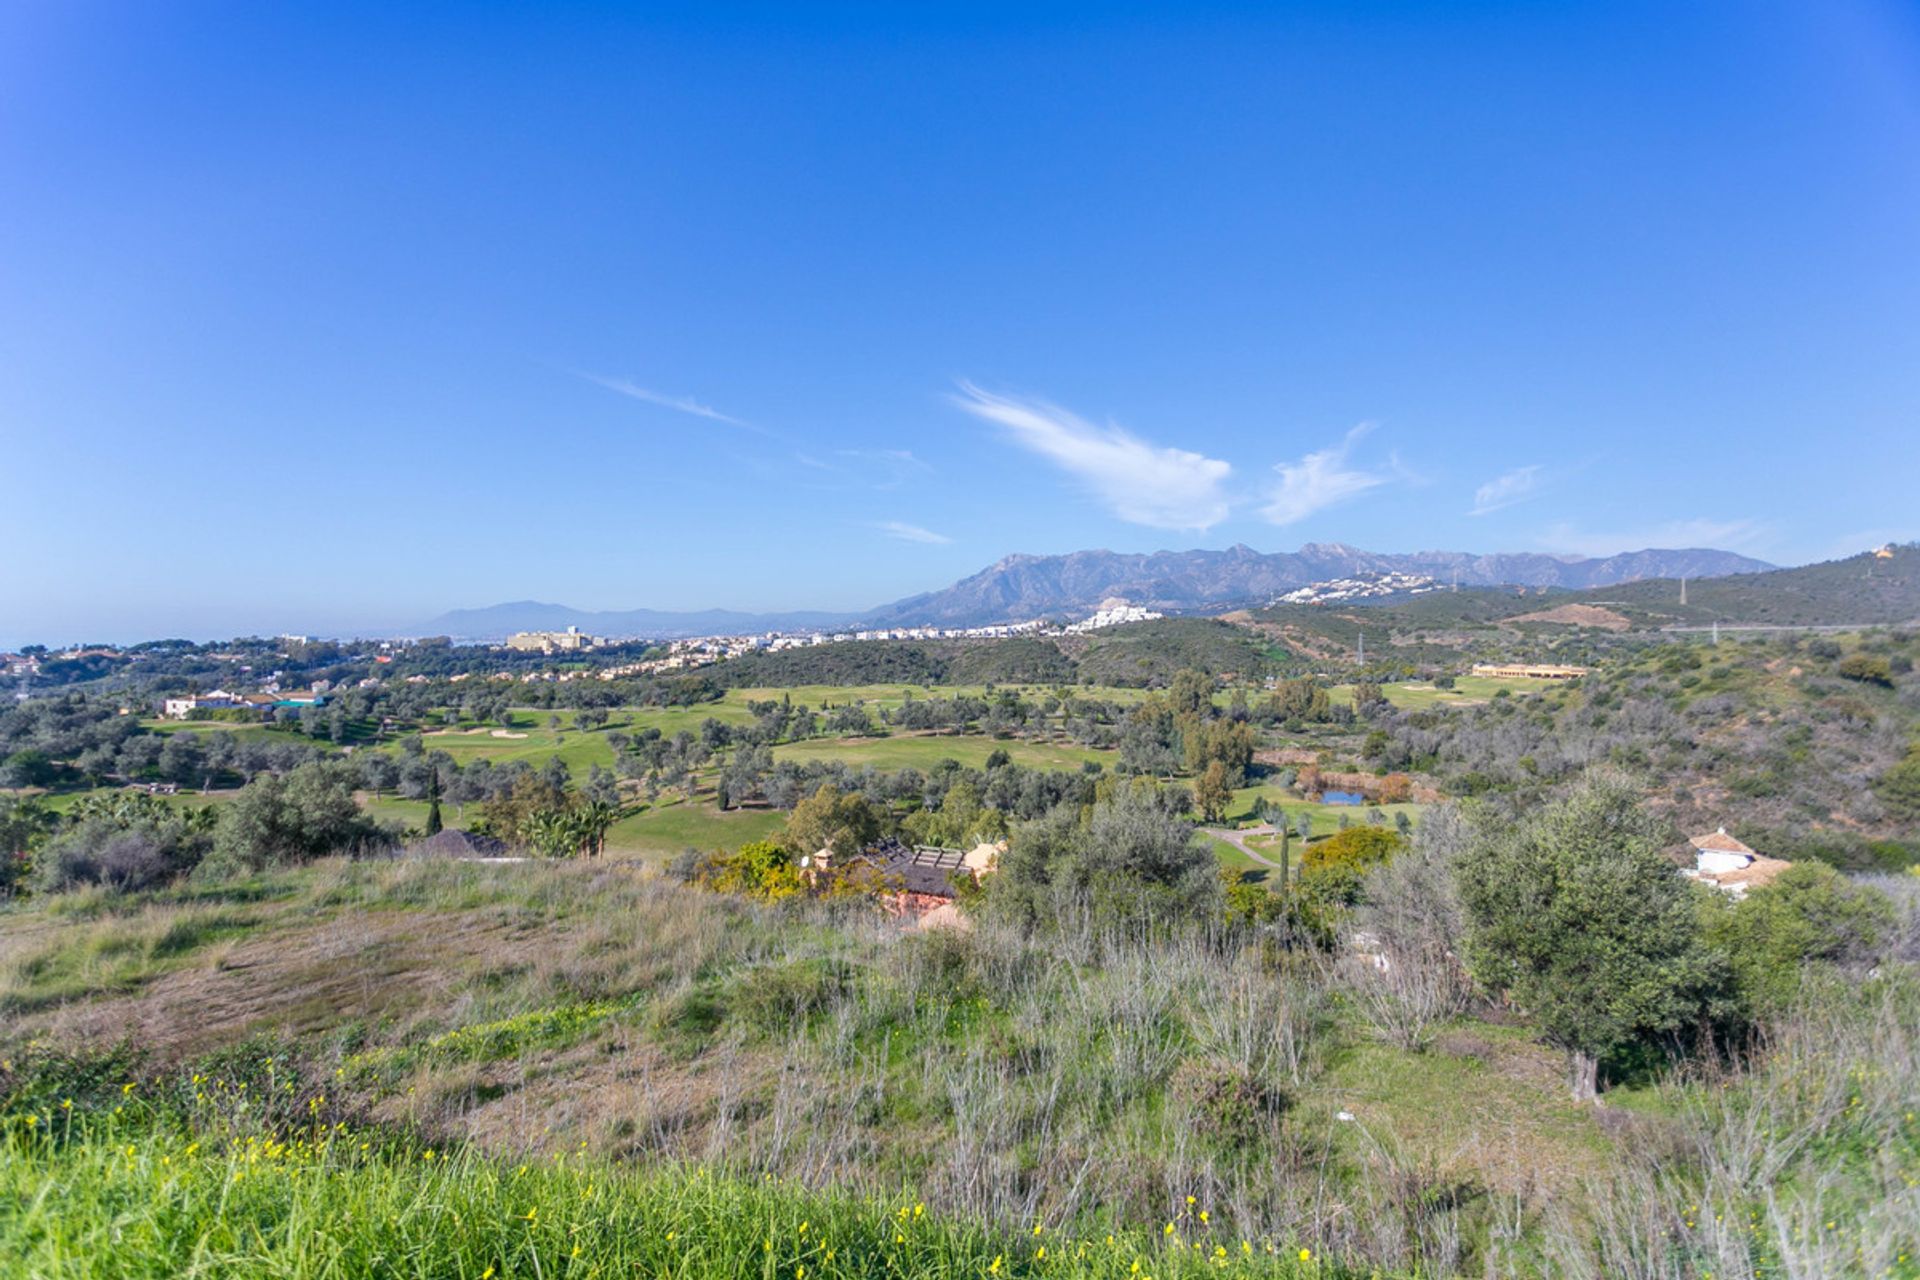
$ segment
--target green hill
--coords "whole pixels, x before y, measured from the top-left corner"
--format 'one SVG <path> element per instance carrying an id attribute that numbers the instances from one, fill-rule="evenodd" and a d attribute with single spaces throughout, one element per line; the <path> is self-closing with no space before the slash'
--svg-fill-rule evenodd
<path id="1" fill-rule="evenodd" d="M 1720 623 L 1801 626 L 1840 626 L 1901 624 L 1920 620 L 1920 543 L 1892 547 L 1890 556 L 1869 552 L 1843 559 L 1781 570 L 1691 581 L 1686 584 L 1686 605 L 1680 603 L 1680 582 L 1669 579 L 1656 579 L 1573 594 L 1568 598 L 1577 601 L 1623 605 L 1641 624 L 1660 626 Z"/>

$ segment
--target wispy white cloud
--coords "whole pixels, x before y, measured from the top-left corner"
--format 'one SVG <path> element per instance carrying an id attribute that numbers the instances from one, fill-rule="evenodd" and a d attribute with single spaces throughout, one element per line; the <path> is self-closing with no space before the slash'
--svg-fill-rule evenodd
<path id="1" fill-rule="evenodd" d="M 1614 532 L 1583 531 L 1568 523 L 1555 524 L 1538 537 L 1541 545 L 1552 551 L 1583 556 L 1601 557 L 1645 549 L 1701 549 L 1736 550 L 1751 547 L 1770 532 L 1765 524 L 1749 519 L 1718 520 L 1704 517 L 1667 522 Z"/>
<path id="2" fill-rule="evenodd" d="M 1515 468 L 1479 486 L 1475 493 L 1474 504 L 1469 514 L 1475 516 L 1485 515 L 1522 502 L 1536 495 L 1544 468 L 1540 465 L 1534 464 Z"/>
<path id="3" fill-rule="evenodd" d="M 953 538 L 910 523 L 899 521 L 884 521 L 873 526 L 888 536 L 903 541 L 933 545 L 947 545 L 953 542 Z"/>
<path id="4" fill-rule="evenodd" d="M 1372 428 L 1364 422 L 1350 430 L 1339 444 L 1307 454 L 1296 462 L 1276 464 L 1277 482 L 1270 490 L 1262 515 L 1275 525 L 1291 524 L 1388 482 L 1391 474 L 1367 471 L 1350 466 L 1347 460 L 1355 444 Z"/>
<path id="5" fill-rule="evenodd" d="M 638 385 L 629 380 L 581 372 L 581 377 L 614 392 L 640 401 L 674 410 L 686 414 L 766 434 L 763 428 L 715 409 L 691 396 L 677 396 L 652 390 Z"/>
<path id="6" fill-rule="evenodd" d="M 897 489 L 915 477 L 933 472 L 932 466 L 907 449 L 884 449 L 844 448 L 836 451 L 837 455 L 846 461 L 850 468 L 865 473 L 872 488 L 883 490 Z"/>
<path id="7" fill-rule="evenodd" d="M 912 482 L 934 471 L 932 466 L 906 449 L 837 448 L 825 457 L 798 451 L 792 457 L 796 464 L 818 474 L 806 486 L 825 491 L 848 492 L 859 491 L 888 492 L 902 489 Z"/>
<path id="8" fill-rule="evenodd" d="M 1150 443 L 1115 425 L 1099 426 L 1045 401 L 998 395 L 963 381 L 954 401 L 967 412 L 1006 428 L 1015 442 L 1078 478 L 1122 520 L 1157 528 L 1204 530 L 1228 517 L 1230 506 L 1224 487 L 1232 469 L 1229 463 L 1192 452 Z"/>

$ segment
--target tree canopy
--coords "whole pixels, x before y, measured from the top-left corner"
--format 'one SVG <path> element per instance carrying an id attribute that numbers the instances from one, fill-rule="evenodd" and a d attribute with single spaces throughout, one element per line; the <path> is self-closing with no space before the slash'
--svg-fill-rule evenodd
<path id="1" fill-rule="evenodd" d="M 1568 1052 L 1572 1090 L 1579 1100 L 1596 1096 L 1600 1060 L 1639 1039 L 1677 1030 L 1699 1014 L 1716 979 L 1716 960 L 1702 943 L 1695 892 L 1664 853 L 1665 831 L 1642 807 L 1633 785 L 1616 775 L 1588 775 L 1559 798 L 1513 821 L 1484 812 L 1456 868 L 1468 919 L 1467 960 L 1474 977 L 1489 990 L 1507 994 L 1530 1012 L 1548 1040 Z"/>

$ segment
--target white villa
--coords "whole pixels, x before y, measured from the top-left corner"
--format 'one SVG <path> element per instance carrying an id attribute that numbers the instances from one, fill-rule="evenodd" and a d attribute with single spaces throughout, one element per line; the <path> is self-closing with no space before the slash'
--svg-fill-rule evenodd
<path id="1" fill-rule="evenodd" d="M 1689 877 L 1710 885 L 1737 898 L 1743 897 L 1748 890 L 1770 882 L 1792 864 L 1788 861 L 1763 856 L 1730 834 L 1722 827 L 1706 835 L 1691 837 L 1690 842 L 1695 852 L 1695 866 L 1683 871 Z"/>

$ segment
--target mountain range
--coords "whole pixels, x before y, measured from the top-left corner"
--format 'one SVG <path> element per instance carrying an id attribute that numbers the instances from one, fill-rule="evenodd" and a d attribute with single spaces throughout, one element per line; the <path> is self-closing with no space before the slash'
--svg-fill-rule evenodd
<path id="1" fill-rule="evenodd" d="M 1263 604 L 1294 588 L 1360 573 L 1415 573 L 1467 586 L 1518 586 L 1580 589 L 1656 577 L 1703 577 L 1762 571 L 1774 566 L 1733 553 L 1703 549 L 1638 551 L 1602 558 L 1565 557 L 1534 553 L 1478 554 L 1459 552 L 1373 553 L 1337 543 L 1307 544 L 1295 552 L 1262 553 L 1240 544 L 1227 549 L 1127 554 L 1098 550 L 1055 556 L 1013 555 L 943 590 L 912 597 L 879 608 L 866 617 L 876 625 L 969 625 L 1091 612 L 1109 597 L 1174 614 Z"/>
<path id="2" fill-rule="evenodd" d="M 496 639 L 517 631 L 562 630 L 571 625 L 595 635 L 661 637 L 835 628 L 849 625 L 966 627 L 1043 618 L 1085 616 L 1113 597 L 1168 613 L 1210 612 L 1265 603 L 1294 588 L 1360 573 L 1415 573 L 1466 586 L 1520 586 L 1577 590 L 1655 578 L 1706 578 L 1765 571 L 1774 566 L 1734 553 L 1709 549 L 1645 550 L 1598 558 L 1522 553 L 1481 554 L 1439 551 L 1384 555 L 1335 543 L 1305 545 L 1295 552 L 1262 553 L 1240 544 L 1225 550 L 1166 551 L 1147 554 L 1092 550 L 1049 556 L 1014 554 L 942 590 L 912 596 L 860 614 L 807 611 L 762 614 L 718 609 L 693 612 L 637 610 L 592 612 L 529 600 L 449 612 L 417 628 L 421 634 L 444 634 L 460 639 Z"/>

